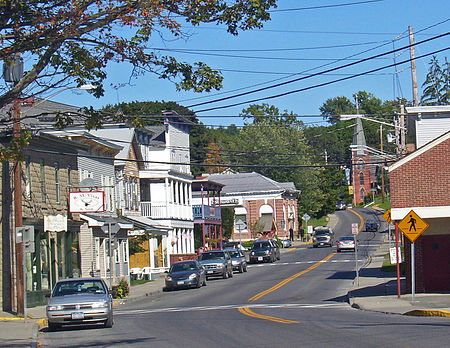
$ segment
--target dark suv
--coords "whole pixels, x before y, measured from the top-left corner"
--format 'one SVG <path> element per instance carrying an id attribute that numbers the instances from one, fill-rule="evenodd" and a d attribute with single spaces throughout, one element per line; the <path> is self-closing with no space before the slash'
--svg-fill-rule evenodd
<path id="1" fill-rule="evenodd" d="M 206 278 L 217 276 L 219 276 L 225 279 L 229 277 L 233 277 L 233 272 L 232 259 L 228 251 L 222 250 L 212 250 L 210 251 L 206 251 L 201 254 L 198 259 L 201 265 L 205 268 L 206 274 Z"/>
<path id="2" fill-rule="evenodd" d="M 375 220 L 366 220 L 365 223 L 365 231 L 372 232 L 377 232 L 379 227 L 379 225 L 377 221 Z"/>
<path id="3" fill-rule="evenodd" d="M 250 251 L 249 260 L 250 263 L 267 262 L 274 262 L 277 258 L 275 250 L 271 241 L 267 240 L 262 241 L 255 241 Z"/>

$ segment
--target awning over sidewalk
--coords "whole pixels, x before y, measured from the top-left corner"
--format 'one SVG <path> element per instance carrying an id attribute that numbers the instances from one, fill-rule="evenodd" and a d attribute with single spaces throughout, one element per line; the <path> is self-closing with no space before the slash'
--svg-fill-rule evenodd
<path id="1" fill-rule="evenodd" d="M 391 208 L 391 216 L 392 220 L 401 220 L 412 210 L 423 219 L 430 218 L 446 218 L 450 217 L 450 206 L 436 206 L 434 207 L 417 207 L 395 208 Z"/>
<path id="2" fill-rule="evenodd" d="M 134 228 L 133 224 L 126 220 L 122 218 L 108 214 L 98 213 L 94 213 L 90 214 L 80 214 L 80 218 L 88 222 L 89 227 L 93 228 L 94 234 L 97 234 L 97 238 L 106 233 L 102 228 L 110 223 L 117 225 L 119 227 L 119 231 L 115 234 L 115 238 L 127 238 L 128 231 Z"/>
<path id="3" fill-rule="evenodd" d="M 138 216 L 125 216 L 124 218 L 128 221 L 132 223 L 135 227 L 142 229 L 151 233 L 157 235 L 167 236 L 169 231 L 173 229 L 167 226 L 163 225 L 162 225 L 146 217 Z"/>

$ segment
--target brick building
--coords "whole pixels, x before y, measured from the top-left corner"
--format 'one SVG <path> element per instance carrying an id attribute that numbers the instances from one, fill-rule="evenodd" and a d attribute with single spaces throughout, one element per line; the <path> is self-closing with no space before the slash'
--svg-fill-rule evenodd
<path id="1" fill-rule="evenodd" d="M 240 221 L 244 222 L 247 227 L 243 229 L 234 228 L 234 232 L 232 235 L 232 240 L 248 240 L 257 238 L 263 235 L 273 236 L 275 234 L 282 239 L 286 239 L 290 237 L 288 230 L 292 228 L 294 235 L 297 235 L 299 226 L 298 219 L 298 207 L 297 202 L 300 191 L 296 189 L 292 182 L 283 183 L 277 182 L 256 172 L 250 173 L 213 174 L 208 177 L 213 181 L 224 185 L 221 194 L 221 206 L 234 207 L 235 218 L 235 222 Z"/>
<path id="2" fill-rule="evenodd" d="M 450 156 L 450 132 L 447 132 L 426 144 L 395 163 L 389 169 L 391 192 L 391 216 L 393 220 L 401 220 L 412 210 L 430 225 L 415 242 L 415 271 L 416 281 L 415 288 L 417 292 L 423 292 L 450 291 Z M 411 291 L 411 267 L 410 242 L 405 237 L 405 259 L 407 286 L 407 291 Z"/>

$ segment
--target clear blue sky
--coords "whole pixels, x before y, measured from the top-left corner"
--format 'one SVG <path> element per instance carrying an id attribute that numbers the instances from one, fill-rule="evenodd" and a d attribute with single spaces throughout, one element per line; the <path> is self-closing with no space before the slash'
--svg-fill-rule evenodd
<path id="1" fill-rule="evenodd" d="M 174 101 L 187 106 L 276 84 L 342 65 L 408 45 L 408 26 L 413 26 L 415 43 L 450 31 L 450 0 L 421 1 L 417 0 L 386 0 L 367 2 L 363 0 L 279 0 L 277 9 L 271 13 L 272 20 L 266 23 L 263 29 L 243 32 L 236 36 L 229 35 L 223 27 L 212 25 L 202 25 L 196 28 L 186 27 L 191 35 L 187 40 L 182 39 L 163 42 L 159 37 L 148 45 L 154 48 L 189 50 L 193 53 L 177 51 L 160 51 L 161 54 L 172 54 L 180 60 L 191 63 L 201 61 L 223 72 L 225 86 L 221 91 L 201 94 L 177 91 L 173 83 L 159 79 L 149 74 L 130 81 L 131 66 L 124 64 L 112 64 L 109 69 L 109 77 L 105 85 L 106 92 L 104 97 L 97 99 L 84 92 L 75 94 L 69 91 L 57 95 L 53 100 L 80 106 L 92 106 L 96 108 L 119 102 L 146 101 Z M 412 101 L 412 88 L 410 64 L 408 63 L 356 78 L 271 99 L 252 102 L 258 104 L 267 103 L 300 115 L 320 115 L 319 107 L 329 98 L 344 96 L 351 98 L 353 93 L 363 89 L 384 100 L 391 100 L 401 96 Z M 394 54 L 326 74 L 220 102 L 193 107 L 194 111 L 216 107 L 221 109 L 197 113 L 203 124 L 217 125 L 243 124 L 242 119 L 223 116 L 236 116 L 249 105 L 249 101 L 309 87 L 395 63 Z M 445 37 L 415 47 L 415 57 L 450 46 L 450 36 Z M 421 87 L 427 72 L 431 56 L 416 61 L 419 95 L 422 91 Z M 399 61 L 409 59 L 409 50 L 403 50 L 395 59 Z M 303 121 L 309 124 L 322 120 L 321 117 L 304 117 Z M 442 65 L 449 54 L 448 50 L 437 55 Z M 228 108 L 223 107 L 235 103 L 244 104 Z M 122 88 L 116 89 L 109 86 L 123 84 Z"/>

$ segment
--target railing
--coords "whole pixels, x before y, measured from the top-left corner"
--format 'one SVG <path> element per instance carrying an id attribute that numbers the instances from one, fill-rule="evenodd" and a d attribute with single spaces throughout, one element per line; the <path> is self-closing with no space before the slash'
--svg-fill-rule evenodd
<path id="1" fill-rule="evenodd" d="M 154 219 L 178 219 L 193 220 L 192 207 L 188 205 L 184 205 L 172 203 L 162 202 L 141 202 L 141 214 L 142 216 Z"/>
<path id="2" fill-rule="evenodd" d="M 193 205 L 192 207 L 193 211 L 193 215 L 194 219 L 202 219 L 217 220 L 221 220 L 221 211 L 219 207 L 203 205 Z"/>

